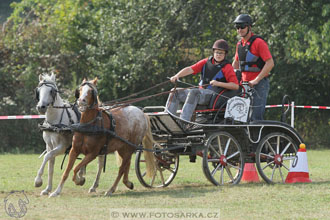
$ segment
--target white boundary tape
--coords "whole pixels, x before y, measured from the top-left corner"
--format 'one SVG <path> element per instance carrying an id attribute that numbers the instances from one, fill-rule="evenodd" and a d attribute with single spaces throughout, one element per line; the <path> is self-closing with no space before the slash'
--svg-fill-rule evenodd
<path id="1" fill-rule="evenodd" d="M 294 108 L 298 108 L 315 109 L 319 109 L 330 110 L 330 106 L 317 106 L 299 105 L 294 105 L 294 102 L 291 102 L 291 105 L 287 104 L 283 105 L 286 107 L 290 106 L 291 108 L 291 126 L 294 127 Z M 17 119 L 44 119 L 45 117 L 45 115 L 14 115 L 12 116 L 0 116 L 0 120 Z M 281 103 L 280 105 L 266 105 L 266 108 L 282 107 Z"/>
<path id="2" fill-rule="evenodd" d="M 324 109 L 322 110 L 330 109 L 330 107 L 328 106 L 313 106 L 301 105 L 297 105 L 297 106 L 293 103 L 295 102 L 291 102 L 290 106 L 289 104 L 285 104 L 284 106 L 286 107 L 291 106 L 291 126 L 294 127 L 294 108 L 298 108 L 313 109 Z M 281 107 L 283 106 L 281 105 L 266 105 L 266 108 Z"/>
<path id="3" fill-rule="evenodd" d="M 12 116 L 0 116 L 0 120 L 16 119 L 40 119 L 45 118 L 45 115 L 14 115 Z"/>
<path id="4" fill-rule="evenodd" d="M 308 106 L 304 105 L 298 106 L 299 105 L 293 107 L 296 108 L 300 108 L 315 109 L 329 109 L 330 111 L 330 106 Z M 281 107 L 282 107 L 282 105 L 266 105 L 266 108 Z M 286 104 L 284 106 L 287 107 L 290 105 Z M 290 106 L 293 106 L 292 103 Z"/>

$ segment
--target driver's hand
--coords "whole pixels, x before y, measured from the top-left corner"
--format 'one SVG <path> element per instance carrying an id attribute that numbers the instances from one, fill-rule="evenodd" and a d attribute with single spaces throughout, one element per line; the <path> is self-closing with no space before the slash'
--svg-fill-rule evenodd
<path id="1" fill-rule="evenodd" d="M 175 75 L 171 77 L 170 80 L 173 84 L 174 83 L 179 79 L 179 77 Z"/>

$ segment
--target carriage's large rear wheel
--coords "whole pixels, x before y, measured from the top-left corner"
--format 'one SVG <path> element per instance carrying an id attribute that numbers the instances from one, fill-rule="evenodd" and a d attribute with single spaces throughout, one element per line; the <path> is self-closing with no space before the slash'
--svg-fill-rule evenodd
<path id="1" fill-rule="evenodd" d="M 268 183 L 284 183 L 290 168 L 290 164 L 292 163 L 296 156 L 298 145 L 295 141 L 285 133 L 278 132 L 274 132 L 265 136 L 259 143 L 256 153 L 256 163 L 258 171 L 261 177 Z"/>
<path id="2" fill-rule="evenodd" d="M 179 162 L 179 155 L 175 154 L 165 151 L 154 153 L 156 162 L 156 172 L 152 178 L 146 176 L 146 162 L 144 158 L 144 155 L 142 151 L 138 151 L 136 154 L 135 167 L 136 174 L 141 184 L 146 187 L 165 187 L 169 185 L 173 180 L 178 172 Z"/>
<path id="3" fill-rule="evenodd" d="M 227 132 L 221 131 L 213 134 L 209 137 L 207 141 L 206 146 L 203 152 L 203 170 L 206 177 L 209 181 L 215 185 L 234 184 L 238 184 L 240 181 L 243 173 L 244 163 L 244 157 L 240 145 L 236 139 L 232 135 Z"/>

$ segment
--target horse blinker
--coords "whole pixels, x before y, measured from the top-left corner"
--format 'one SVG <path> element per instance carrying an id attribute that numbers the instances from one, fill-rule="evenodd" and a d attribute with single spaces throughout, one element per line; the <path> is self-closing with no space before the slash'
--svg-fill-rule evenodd
<path id="1" fill-rule="evenodd" d="M 80 90 L 77 88 L 75 91 L 75 98 L 78 99 L 79 99 L 80 95 Z"/>

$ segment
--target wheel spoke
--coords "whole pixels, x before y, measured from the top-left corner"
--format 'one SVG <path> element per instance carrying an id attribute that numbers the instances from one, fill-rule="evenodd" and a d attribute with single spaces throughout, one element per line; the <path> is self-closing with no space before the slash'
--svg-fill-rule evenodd
<path id="1" fill-rule="evenodd" d="M 231 180 L 232 181 L 233 181 L 233 177 L 231 172 L 229 168 L 228 167 L 227 165 L 225 168 L 228 175 Z"/>
<path id="2" fill-rule="evenodd" d="M 228 138 L 225 149 L 224 154 L 225 157 L 226 155 L 231 141 L 231 138 Z"/>
<path id="3" fill-rule="evenodd" d="M 227 161 L 228 160 L 234 157 L 239 154 L 241 153 L 238 151 L 236 152 L 231 155 L 227 157 Z"/>
<path id="4" fill-rule="evenodd" d="M 280 142 L 280 136 L 277 136 L 277 144 L 276 148 L 277 146 L 276 150 L 276 154 L 279 154 Z"/>
<path id="5" fill-rule="evenodd" d="M 260 155 L 262 155 L 272 159 L 274 159 L 274 157 L 268 154 L 260 153 Z"/>
<path id="6" fill-rule="evenodd" d="M 224 168 L 222 165 L 221 169 L 221 173 L 220 178 L 222 186 L 224 184 L 224 180 L 223 176 L 224 172 Z"/>
<path id="7" fill-rule="evenodd" d="M 219 162 L 219 158 L 215 158 L 211 159 L 206 160 L 209 162 Z"/>
<path id="8" fill-rule="evenodd" d="M 292 143 L 290 142 L 289 142 L 281 153 L 280 155 L 283 156 L 284 154 Z"/>
<path id="9" fill-rule="evenodd" d="M 210 150 L 211 148 L 213 152 L 216 153 L 219 158 L 221 156 L 217 150 L 215 150 L 215 149 L 211 144 L 210 146 Z"/>
<path id="10" fill-rule="evenodd" d="M 219 146 L 219 150 L 221 155 L 223 154 L 223 152 L 221 144 L 220 136 L 218 134 L 217 138 L 218 146 Z"/>
<path id="11" fill-rule="evenodd" d="M 273 161 L 270 162 L 265 166 L 261 169 L 263 170 L 275 162 Z"/>
<path id="12" fill-rule="evenodd" d="M 281 167 L 279 167 L 279 172 L 283 183 L 284 183 L 284 179 L 281 171 Z"/>
<path id="13" fill-rule="evenodd" d="M 277 166 L 276 164 L 273 168 L 271 177 L 271 181 L 273 181 L 274 174 Z"/>
<path id="14" fill-rule="evenodd" d="M 271 150 L 274 155 L 276 154 L 274 150 L 268 140 L 267 139 L 266 143 Z"/>
<path id="15" fill-rule="evenodd" d="M 211 172 L 211 175 L 214 176 L 216 172 L 219 168 L 221 166 L 220 162 L 215 169 Z"/>
<path id="16" fill-rule="evenodd" d="M 227 165 L 231 167 L 240 171 L 242 169 L 240 167 L 232 165 L 231 163 L 227 162 Z"/>
<path id="17" fill-rule="evenodd" d="M 289 168 L 283 163 L 282 162 L 282 166 L 289 171 Z"/>
<path id="18" fill-rule="evenodd" d="M 160 171 L 160 175 L 161 181 L 163 184 L 164 186 L 165 184 L 165 179 L 164 181 L 163 171 L 162 170 L 158 170 Z"/>

